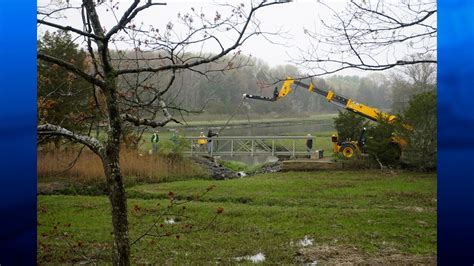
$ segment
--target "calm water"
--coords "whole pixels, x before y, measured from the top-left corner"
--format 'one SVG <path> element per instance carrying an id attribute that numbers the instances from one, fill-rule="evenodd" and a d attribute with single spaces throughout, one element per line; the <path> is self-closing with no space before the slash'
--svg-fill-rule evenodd
<path id="1" fill-rule="evenodd" d="M 309 133 L 314 134 L 318 132 L 329 131 L 334 130 L 333 120 L 323 120 L 321 121 L 315 121 L 300 123 L 302 122 L 283 123 L 278 123 L 258 125 L 227 127 L 220 132 L 220 136 L 269 136 L 293 134 L 300 133 L 301 135 L 305 135 Z M 203 127 L 199 128 L 193 127 L 186 128 L 187 127 L 179 129 L 187 136 L 198 136 L 201 131 L 207 135 L 208 127 Z M 220 130 L 220 127 L 213 127 L 213 131 L 216 132 Z"/>

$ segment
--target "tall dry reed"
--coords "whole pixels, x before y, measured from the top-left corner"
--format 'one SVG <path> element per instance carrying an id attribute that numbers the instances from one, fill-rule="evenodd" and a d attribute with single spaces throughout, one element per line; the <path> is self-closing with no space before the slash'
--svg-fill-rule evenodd
<path id="1" fill-rule="evenodd" d="M 177 155 L 141 155 L 137 151 L 129 150 L 122 150 L 120 160 L 122 173 L 126 178 L 133 177 L 138 181 L 153 182 L 158 182 L 204 176 L 205 174 L 201 169 L 189 161 Z M 65 178 L 84 182 L 100 180 L 104 180 L 104 174 L 102 164 L 100 159 L 97 155 L 85 149 L 71 168 L 70 165 L 77 157 L 78 152 L 70 150 L 59 150 L 55 149 L 46 151 L 38 151 L 37 156 L 37 172 L 39 178 L 61 179 Z"/>

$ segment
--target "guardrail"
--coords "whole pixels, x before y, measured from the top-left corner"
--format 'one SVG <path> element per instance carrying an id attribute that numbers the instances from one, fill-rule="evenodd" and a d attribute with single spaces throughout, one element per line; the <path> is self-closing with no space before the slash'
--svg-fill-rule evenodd
<path id="1" fill-rule="evenodd" d="M 294 156 L 299 155 L 308 155 L 305 145 L 308 136 L 225 136 L 221 137 L 212 137 L 213 148 L 209 155 L 228 155 L 232 156 L 237 155 L 248 155 L 252 156 L 259 155 L 269 155 L 273 156 L 284 155 Z M 184 137 L 189 148 L 184 151 L 185 154 L 196 155 L 200 155 L 209 154 L 208 150 L 207 143 L 202 145 L 198 144 L 199 137 Z"/>

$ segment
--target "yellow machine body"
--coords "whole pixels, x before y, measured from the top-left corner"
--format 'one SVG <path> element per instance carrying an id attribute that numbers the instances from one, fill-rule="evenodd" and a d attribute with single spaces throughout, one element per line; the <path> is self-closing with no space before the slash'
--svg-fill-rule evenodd
<path id="1" fill-rule="evenodd" d="M 284 82 L 277 97 L 280 98 L 287 96 L 291 91 L 291 86 L 296 83 L 298 85 L 307 87 L 308 91 L 317 93 L 325 97 L 328 102 L 331 102 L 341 106 L 348 110 L 363 116 L 373 121 L 385 120 L 391 123 L 395 122 L 397 118 L 396 116 L 383 112 L 373 107 L 368 106 L 364 104 L 358 103 L 349 98 L 346 98 L 338 95 L 334 92 L 330 90 L 327 91 L 319 89 L 311 82 L 309 85 L 296 82 L 293 78 L 289 77 Z M 362 150 L 357 141 L 344 142 L 345 144 L 341 145 L 336 135 L 332 135 L 333 151 L 335 154 L 340 153 L 346 158 L 350 158 L 361 153 Z M 398 145 L 398 147 L 402 150 L 406 147 L 407 141 L 400 137 L 392 137 L 392 142 Z M 410 126 L 406 126 L 407 128 L 411 128 Z"/>
<path id="2" fill-rule="evenodd" d="M 287 78 L 284 82 L 279 92 L 278 97 L 279 98 L 285 97 L 287 95 L 292 91 L 291 86 L 294 82 L 295 81 L 291 78 Z"/>
<path id="3" fill-rule="evenodd" d="M 284 81 L 277 95 L 272 98 L 255 95 L 249 95 L 245 94 L 244 96 L 248 98 L 267 101 L 275 101 L 288 95 L 292 90 L 292 86 L 295 85 L 307 88 L 309 92 L 314 92 L 326 98 L 327 101 L 342 107 L 348 110 L 374 121 L 386 120 L 391 123 L 395 122 L 397 118 L 396 116 L 383 112 L 373 107 L 368 106 L 364 104 L 358 103 L 349 98 L 337 94 L 330 90 L 324 90 L 317 87 L 312 83 L 308 85 L 296 80 L 291 77 L 287 77 Z M 340 151 L 345 158 L 350 158 L 361 153 L 363 149 L 362 149 L 357 141 L 350 141 L 339 142 L 337 136 L 333 134 L 332 139 L 333 146 L 332 148 L 334 153 L 339 153 Z M 400 137 L 394 136 L 390 141 L 394 143 L 402 150 L 406 147 L 407 141 Z M 408 125 L 404 126 L 410 130 L 412 127 Z"/>

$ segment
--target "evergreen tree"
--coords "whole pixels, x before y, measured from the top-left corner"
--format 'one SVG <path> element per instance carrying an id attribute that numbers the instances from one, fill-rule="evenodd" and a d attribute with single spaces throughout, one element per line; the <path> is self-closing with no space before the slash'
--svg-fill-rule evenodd
<path id="1" fill-rule="evenodd" d="M 369 121 L 363 117 L 359 115 L 349 111 L 345 111 L 343 112 L 339 111 L 338 117 L 334 118 L 334 122 L 335 128 L 338 134 L 339 141 L 354 140 L 358 140 L 363 130 L 363 128 L 368 126 Z"/>
<path id="2" fill-rule="evenodd" d="M 407 140 L 408 143 L 403 153 L 402 159 L 404 163 L 419 170 L 431 170 L 436 169 L 437 165 L 437 106 L 436 93 L 433 91 L 418 94 L 412 97 L 406 110 L 401 117 L 403 124 L 408 126 L 399 125 L 398 130 L 400 135 Z"/>
<path id="3" fill-rule="evenodd" d="M 38 113 L 38 121 L 40 124 L 49 123 L 54 123 L 75 130 L 82 130 L 87 128 L 88 123 L 84 123 L 91 119 L 92 107 L 94 109 L 93 88 L 87 81 L 64 69 L 53 63 L 45 61 L 38 61 L 37 65 L 38 77 L 37 95 Z M 79 49 L 77 44 L 73 43 L 71 35 L 67 32 L 59 30 L 52 33 L 47 31 L 38 42 L 38 52 L 47 53 L 67 62 L 82 70 L 86 70 L 86 56 L 85 52 Z"/>

